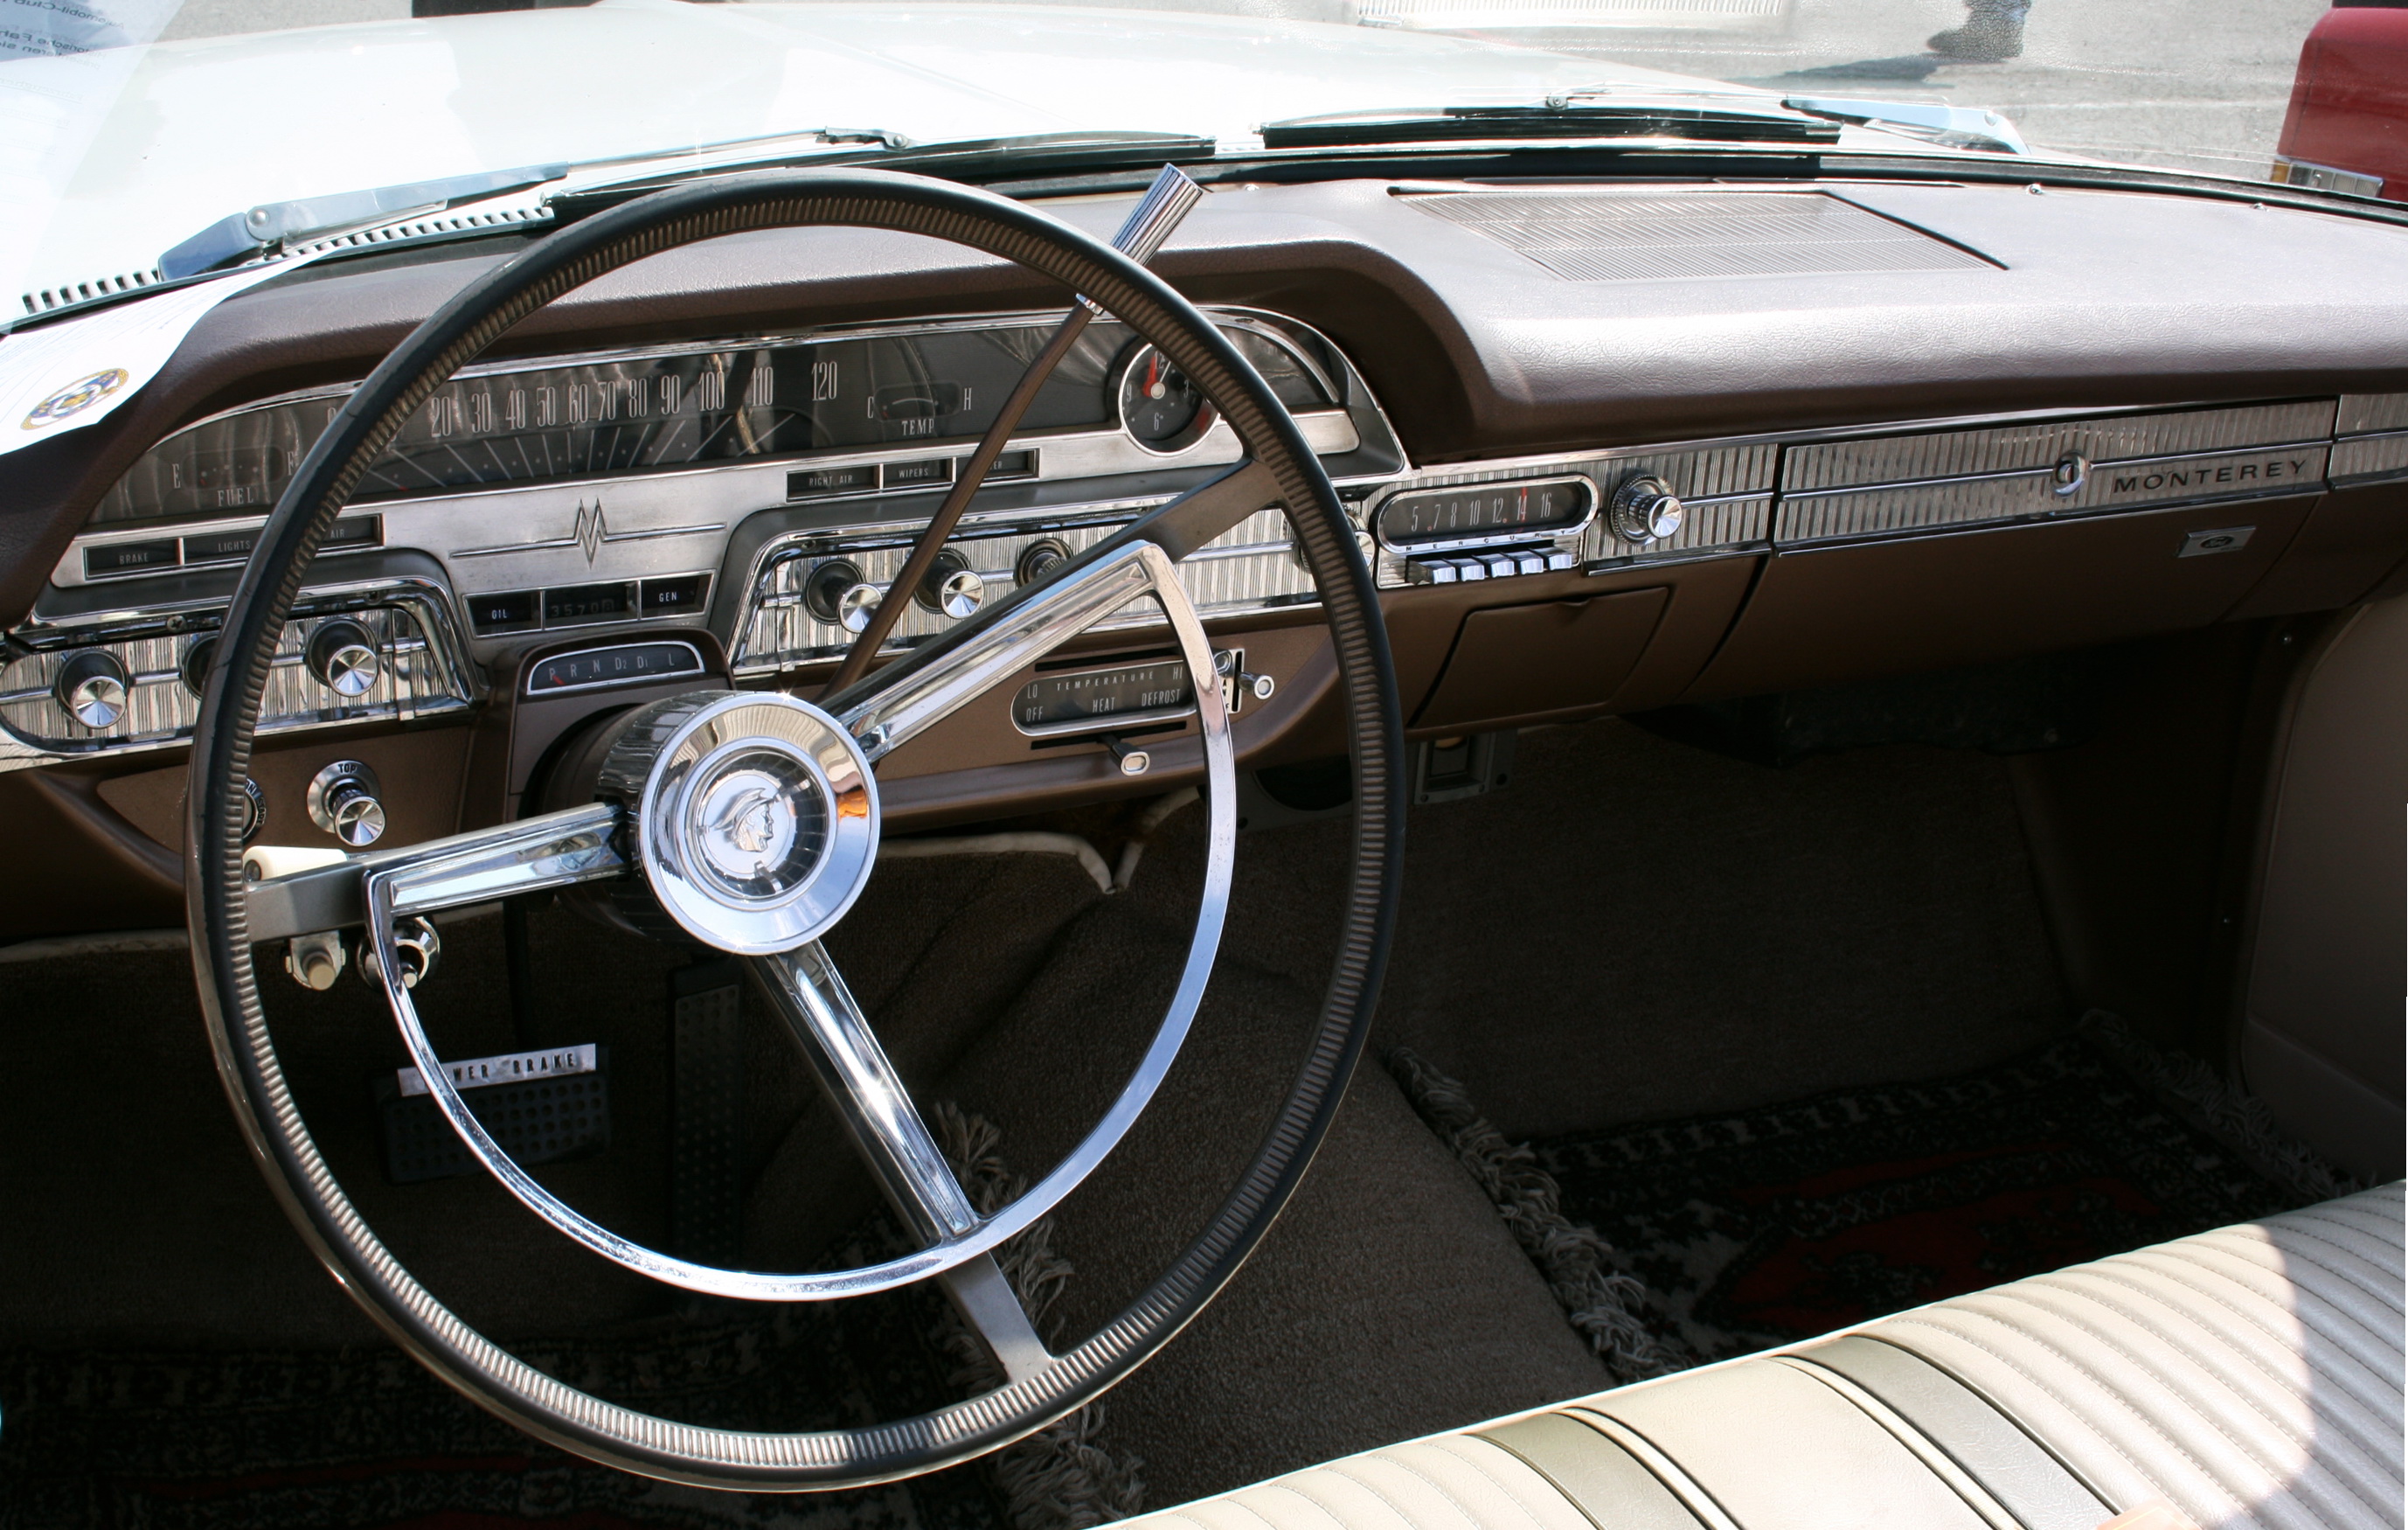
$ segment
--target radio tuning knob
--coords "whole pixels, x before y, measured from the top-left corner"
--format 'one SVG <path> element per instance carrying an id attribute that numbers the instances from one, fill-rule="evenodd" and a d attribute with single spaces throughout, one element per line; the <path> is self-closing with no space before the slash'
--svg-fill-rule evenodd
<path id="1" fill-rule="evenodd" d="M 1626 482 L 1615 491 L 1609 508 L 1609 523 L 1615 535 L 1625 541 L 1642 544 L 1669 538 L 1679 533 L 1685 517 L 1684 505 L 1661 478 L 1641 475 Z"/>
<path id="2" fill-rule="evenodd" d="M 358 760 L 340 760 L 324 767 L 311 781 L 306 793 L 306 806 L 311 821 L 352 849 L 365 848 L 379 840 L 386 828 L 385 812 L 380 802 L 379 780 L 371 768 Z"/>
<path id="3" fill-rule="evenodd" d="M 305 659 L 311 674 L 341 698 L 351 699 L 364 695 L 376 685 L 380 675 L 381 662 L 376 640 L 360 622 L 350 618 L 334 618 L 320 622 L 305 645 Z"/>
<path id="4" fill-rule="evenodd" d="M 114 727 L 126 714 L 129 692 L 129 678 L 123 663 L 110 651 L 93 647 L 74 654 L 60 668 L 52 686 L 55 700 L 79 723 L 93 730 Z"/>

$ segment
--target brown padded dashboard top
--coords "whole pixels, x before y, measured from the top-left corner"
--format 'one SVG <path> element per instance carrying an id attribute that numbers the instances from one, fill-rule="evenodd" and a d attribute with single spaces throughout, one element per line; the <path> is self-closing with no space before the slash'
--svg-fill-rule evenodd
<path id="1" fill-rule="evenodd" d="M 2104 408 L 2408 388 L 2408 229 L 2365 219 L 2161 193 L 1933 183 L 1818 182 L 1823 193 L 1983 257 L 1949 268 L 1611 281 L 1567 280 L 1497 240 L 1414 208 L 1409 195 L 1463 188 L 1372 180 L 1219 189 L 1187 223 L 1158 266 L 1196 299 L 1272 308 L 1316 325 L 1350 354 L 1388 411 L 1415 463 L 2020 410 Z M 320 266 L 229 301 L 202 321 L 160 377 L 104 424 L 13 454 L 0 507 L 0 627 L 21 619 L 96 498 L 155 440 L 188 421 L 268 394 L 361 377 L 422 318 L 511 248 L 500 243 Z M 506 350 L 528 354 L 828 322 L 1004 310 L 1057 299 L 1005 264 L 917 238 L 849 230 L 800 230 L 739 237 L 675 252 L 612 274 L 526 323 Z M 1053 203 L 1067 222 L 1108 236 L 1127 198 Z M 1598 183 L 1593 188 L 1678 195 L 1682 186 Z"/>

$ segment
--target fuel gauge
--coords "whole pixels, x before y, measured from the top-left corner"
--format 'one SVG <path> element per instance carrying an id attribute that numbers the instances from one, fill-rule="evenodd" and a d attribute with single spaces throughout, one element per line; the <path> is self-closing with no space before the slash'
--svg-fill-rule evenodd
<path id="1" fill-rule="evenodd" d="M 1124 365 L 1117 390 L 1119 416 L 1125 431 L 1141 449 L 1159 455 L 1177 455 L 1195 445 L 1214 425 L 1218 413 L 1191 382 L 1152 345 L 1140 345 Z"/>

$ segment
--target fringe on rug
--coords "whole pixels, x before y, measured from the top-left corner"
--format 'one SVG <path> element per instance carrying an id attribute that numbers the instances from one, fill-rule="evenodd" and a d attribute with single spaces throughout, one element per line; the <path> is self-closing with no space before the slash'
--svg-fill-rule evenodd
<path id="1" fill-rule="evenodd" d="M 2198 1125 L 2248 1159 L 2260 1173 L 2310 1200 L 2329 1200 L 2367 1188 L 2282 1131 L 2262 1100 L 2238 1090 L 2202 1061 L 2186 1053 L 2163 1051 L 2135 1034 L 2124 1018 L 2104 1010 L 2092 1010 L 2082 1018 L 2079 1029 L 2123 1071 L 2195 1119 Z"/>
<path id="2" fill-rule="evenodd" d="M 1099 1442 L 1107 1407 L 1099 1400 L 988 1458 L 1014 1530 L 1084 1530 L 1142 1512 L 1144 1492 L 1140 1457 L 1117 1453 Z M 954 1167 L 972 1204 L 982 1216 L 996 1213 L 1025 1191 L 1027 1180 L 1012 1173 L 1000 1152 L 1000 1128 L 946 1100 L 935 1104 L 933 1127 L 940 1148 Z M 1051 1345 L 1058 1337 L 1050 1315 L 1074 1269 L 1052 1245 L 1053 1219 L 1039 1220 L 996 1251 L 997 1263 L 1041 1336 Z M 984 1347 L 959 1317 L 949 1310 L 939 1341 L 957 1364 L 953 1383 L 976 1390 L 998 1388 L 1006 1379 Z"/>
<path id="3" fill-rule="evenodd" d="M 1572 1223 L 1561 1211 L 1559 1188 L 1526 1145 L 1511 1143 L 1476 1110 L 1463 1085 L 1431 1067 L 1409 1048 L 1396 1047 L 1386 1055 L 1387 1065 L 1423 1119 L 1442 1137 L 1487 1194 L 1521 1246 L 1538 1267 L 1569 1319 L 1620 1382 L 1634 1381 L 1673 1373 L 1698 1363 L 1675 1343 L 1654 1332 L 1640 1316 L 1649 1300 L 1643 1282 L 1623 1270 L 1612 1247 L 1591 1228 Z"/>

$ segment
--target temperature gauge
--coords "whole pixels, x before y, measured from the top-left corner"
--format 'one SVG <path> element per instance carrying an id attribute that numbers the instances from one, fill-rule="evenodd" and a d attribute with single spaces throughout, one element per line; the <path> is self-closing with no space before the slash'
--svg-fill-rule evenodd
<path id="1" fill-rule="evenodd" d="M 1175 455 L 1195 446 L 1218 419 L 1216 411 L 1189 380 L 1151 345 L 1138 347 L 1125 365 L 1117 388 L 1118 412 L 1125 431 L 1140 448 L 1158 455 Z"/>

